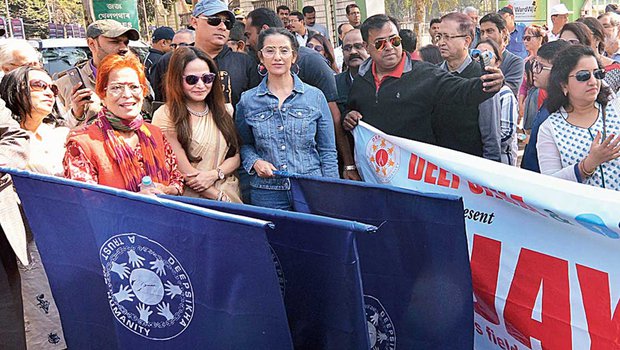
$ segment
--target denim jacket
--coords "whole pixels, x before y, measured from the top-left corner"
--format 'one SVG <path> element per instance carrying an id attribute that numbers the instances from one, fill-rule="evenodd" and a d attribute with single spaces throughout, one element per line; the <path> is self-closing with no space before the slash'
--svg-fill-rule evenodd
<path id="1" fill-rule="evenodd" d="M 333 177 L 338 178 L 338 169 L 333 120 L 325 97 L 320 90 L 304 83 L 294 74 L 294 87 L 291 95 L 287 97 L 280 108 L 278 108 L 278 98 L 268 90 L 266 76 L 258 86 L 243 93 L 236 109 L 236 123 L 241 139 L 241 150 L 242 165 L 251 177 L 250 184 L 253 188 L 280 190 L 290 190 L 290 181 L 285 178 L 259 178 L 252 166 L 258 160 L 264 160 L 271 163 L 279 170 L 303 175 Z"/>

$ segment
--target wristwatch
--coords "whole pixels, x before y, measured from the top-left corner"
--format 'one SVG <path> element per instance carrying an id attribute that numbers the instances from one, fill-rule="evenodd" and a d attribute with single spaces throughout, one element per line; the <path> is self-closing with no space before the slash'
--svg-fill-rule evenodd
<path id="1" fill-rule="evenodd" d="M 219 168 L 215 169 L 217 170 L 218 177 L 220 180 L 224 180 L 225 176 L 225 173 Z"/>

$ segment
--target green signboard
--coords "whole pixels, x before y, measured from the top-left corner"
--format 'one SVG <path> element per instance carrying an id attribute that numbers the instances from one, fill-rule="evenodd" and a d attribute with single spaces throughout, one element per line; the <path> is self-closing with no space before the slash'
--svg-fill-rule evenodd
<path id="1" fill-rule="evenodd" d="M 515 17 L 515 21 L 519 23 L 532 24 L 546 24 L 547 20 L 547 0 L 500 0 L 498 3 L 498 9 L 512 4 Z"/>
<path id="2" fill-rule="evenodd" d="M 116 20 L 125 26 L 139 30 L 139 24 L 137 8 L 137 0 L 93 0 L 93 6 L 94 18 L 95 20 L 110 19 Z"/>

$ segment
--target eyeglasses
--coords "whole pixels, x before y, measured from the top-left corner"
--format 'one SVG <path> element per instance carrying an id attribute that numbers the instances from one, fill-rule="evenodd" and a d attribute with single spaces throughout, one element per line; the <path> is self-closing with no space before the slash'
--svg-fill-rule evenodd
<path id="1" fill-rule="evenodd" d="M 175 49 L 179 47 L 184 47 L 189 46 L 192 44 L 182 43 L 177 44 L 175 43 L 171 43 L 170 46 L 173 49 Z"/>
<path id="2" fill-rule="evenodd" d="M 572 45 L 576 45 L 580 44 L 580 41 L 577 39 L 567 39 L 559 38 L 562 40 L 567 42 Z"/>
<path id="3" fill-rule="evenodd" d="M 311 43 L 307 43 L 306 46 L 307 47 L 311 49 L 313 49 L 318 52 L 320 52 L 324 51 L 324 47 L 322 45 L 316 44 L 316 45 Z"/>
<path id="4" fill-rule="evenodd" d="M 233 26 L 233 23 L 228 19 L 222 19 L 221 17 L 217 16 L 210 16 L 206 17 L 201 16 L 197 17 L 204 20 L 206 20 L 209 25 L 214 26 L 219 26 L 223 21 L 227 30 L 231 30 Z"/>
<path id="5" fill-rule="evenodd" d="M 537 38 L 542 36 L 540 35 L 526 35 L 522 37 L 523 39 L 523 41 L 529 41 L 533 39 L 533 38 Z"/>
<path id="6" fill-rule="evenodd" d="M 374 46 L 376 50 L 381 51 L 385 49 L 388 42 L 390 43 L 392 47 L 399 47 L 401 44 L 401 38 L 397 35 L 395 35 L 385 39 L 379 39 L 374 42 Z"/>
<path id="7" fill-rule="evenodd" d="M 189 75 L 183 76 L 183 77 L 185 81 L 188 85 L 195 85 L 201 80 L 205 85 L 213 83 L 215 79 L 216 75 L 215 73 L 205 73 L 201 76 L 195 75 Z"/>
<path id="8" fill-rule="evenodd" d="M 354 48 L 358 51 L 365 49 L 363 43 L 353 43 L 355 44 L 351 44 L 343 45 L 342 48 L 343 51 L 348 52 L 352 50 Z"/>
<path id="9" fill-rule="evenodd" d="M 601 80 L 605 78 L 606 73 L 604 69 L 597 69 L 591 72 L 587 70 L 581 70 L 572 75 L 569 75 L 569 77 L 575 77 L 576 80 L 580 82 L 585 82 L 591 79 L 592 75 L 598 80 Z"/>
<path id="10" fill-rule="evenodd" d="M 143 93 L 144 89 L 143 85 L 132 83 L 127 83 L 123 84 L 117 83 L 119 84 L 112 84 L 104 89 L 108 93 L 113 97 L 118 97 L 125 92 L 128 87 L 130 93 L 134 96 L 138 96 Z"/>
<path id="11" fill-rule="evenodd" d="M 44 91 L 49 88 L 49 89 L 56 97 L 58 94 L 58 89 L 56 85 L 48 83 L 44 81 L 40 80 L 32 80 L 30 81 L 29 82 L 29 86 L 31 91 L 39 92 Z"/>
<path id="12" fill-rule="evenodd" d="M 536 60 L 533 60 L 532 63 L 532 72 L 536 74 L 540 74 L 543 70 L 547 70 L 551 71 L 552 70 L 552 66 L 548 67 L 544 65 L 540 62 Z"/>
<path id="13" fill-rule="evenodd" d="M 280 55 L 283 58 L 287 58 L 291 56 L 292 55 L 292 51 L 291 49 L 287 47 L 283 47 L 277 48 L 273 46 L 267 46 L 260 50 L 262 53 L 263 57 L 268 58 L 273 58 L 278 51 Z"/>
<path id="14" fill-rule="evenodd" d="M 460 35 L 451 35 L 438 33 L 438 34 L 435 35 L 435 40 L 438 41 L 442 40 L 443 38 L 445 41 L 449 41 L 456 38 L 463 38 L 468 36 L 466 34 Z"/>

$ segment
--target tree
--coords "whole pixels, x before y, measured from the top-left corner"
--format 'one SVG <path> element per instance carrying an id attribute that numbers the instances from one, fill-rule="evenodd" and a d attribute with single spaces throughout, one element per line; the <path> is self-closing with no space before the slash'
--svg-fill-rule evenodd
<path id="1" fill-rule="evenodd" d="M 22 0 L 22 1 L 10 3 L 9 8 L 11 18 L 22 18 L 25 32 L 27 38 L 47 38 L 48 34 L 47 24 L 49 21 L 49 12 L 40 10 L 46 8 L 45 0 Z"/>

